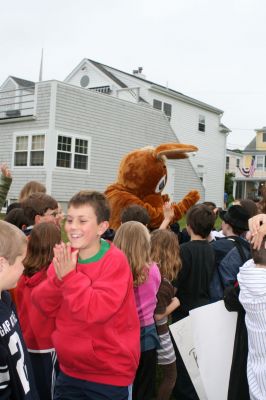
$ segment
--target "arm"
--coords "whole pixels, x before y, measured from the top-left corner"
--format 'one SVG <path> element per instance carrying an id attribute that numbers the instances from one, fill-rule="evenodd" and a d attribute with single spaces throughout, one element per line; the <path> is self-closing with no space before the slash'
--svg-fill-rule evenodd
<path id="1" fill-rule="evenodd" d="M 104 257 L 104 261 L 98 261 L 103 263 L 98 277 L 92 282 L 86 272 L 76 270 L 76 264 L 72 269 L 76 254 L 70 253 L 66 245 L 66 253 L 60 258 L 59 253 L 55 251 L 54 265 L 50 266 L 48 272 L 48 280 L 40 286 L 40 290 L 46 288 L 40 292 L 38 299 L 35 298 L 42 310 L 52 317 L 56 314 L 61 306 L 71 314 L 72 318 L 77 320 L 86 321 L 91 324 L 95 322 L 105 322 L 117 312 L 118 312 L 129 292 L 133 287 L 132 278 L 132 274 L 126 258 L 123 253 L 116 249 L 109 253 L 109 257 Z M 65 265 L 61 259 L 65 257 Z M 73 254 L 72 262 L 70 259 Z"/>
<path id="2" fill-rule="evenodd" d="M 180 220 L 186 213 L 190 207 L 197 203 L 197 202 L 200 198 L 198 191 L 194 190 L 192 191 L 191 191 L 179 202 L 173 205 L 174 211 L 174 219 L 176 220 Z"/>
<path id="3" fill-rule="evenodd" d="M 10 400 L 12 395 L 12 390 L 11 386 L 9 370 L 8 363 L 8 354 L 6 349 L 4 345 L 0 344 L 0 383 L 1 381 L 0 388 L 0 398 L 4 400 Z"/>
<path id="4" fill-rule="evenodd" d="M 167 229 L 167 228 L 173 219 L 174 217 L 174 211 L 172 207 L 170 202 L 165 202 L 163 206 L 163 210 L 164 218 L 159 228 L 160 229 Z"/>
<path id="5" fill-rule="evenodd" d="M 47 273 L 47 278 L 41 283 L 34 288 L 33 288 L 31 296 L 32 301 L 41 312 L 46 315 L 50 318 L 55 318 L 62 303 L 63 298 L 62 295 L 62 287 L 63 281 L 59 280 L 55 272 L 55 269 L 53 263 L 49 267 Z"/>
<path id="6" fill-rule="evenodd" d="M 0 211 L 3 206 L 5 202 L 7 195 L 8 192 L 12 182 L 12 177 L 10 171 L 5 163 L 0 166 L 1 173 L 0 180 Z"/>
<path id="7" fill-rule="evenodd" d="M 155 314 L 154 313 L 154 317 L 155 321 L 159 321 L 165 317 L 169 316 L 174 310 L 180 306 L 180 302 L 178 298 L 174 297 L 171 302 L 166 308 L 164 313 L 160 314 L 159 313 Z"/>

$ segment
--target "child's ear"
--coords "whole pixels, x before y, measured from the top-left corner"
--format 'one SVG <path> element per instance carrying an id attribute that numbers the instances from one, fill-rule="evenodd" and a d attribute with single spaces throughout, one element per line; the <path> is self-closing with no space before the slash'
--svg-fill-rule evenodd
<path id="1" fill-rule="evenodd" d="M 7 263 L 7 261 L 4 257 L 0 256 L 0 271 L 1 273 L 4 267 Z"/>
<path id="2" fill-rule="evenodd" d="M 98 229 L 98 235 L 101 236 L 109 227 L 109 223 L 108 221 L 104 221 L 100 223 Z"/>
<path id="3" fill-rule="evenodd" d="M 34 219 L 35 224 L 37 224 L 41 222 L 41 216 L 37 214 Z"/>

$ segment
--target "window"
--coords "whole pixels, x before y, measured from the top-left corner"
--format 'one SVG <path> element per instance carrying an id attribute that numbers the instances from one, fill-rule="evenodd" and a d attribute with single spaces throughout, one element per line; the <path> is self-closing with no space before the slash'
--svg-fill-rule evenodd
<path id="1" fill-rule="evenodd" d="M 238 157 L 236 160 L 236 167 L 239 168 L 240 166 L 240 160 Z"/>
<path id="2" fill-rule="evenodd" d="M 56 166 L 58 167 L 79 169 L 82 170 L 88 170 L 89 141 L 88 139 L 84 139 L 78 138 L 71 136 L 65 136 L 59 135 L 58 137 Z"/>
<path id="3" fill-rule="evenodd" d="M 205 116 L 199 115 L 198 130 L 202 132 L 205 132 Z"/>
<path id="4" fill-rule="evenodd" d="M 167 103 L 164 103 L 163 105 L 163 109 L 166 116 L 167 116 L 169 120 L 171 119 L 172 109 L 172 105 Z"/>
<path id="5" fill-rule="evenodd" d="M 264 162 L 265 164 L 264 156 L 260 155 L 257 155 L 256 158 L 256 169 L 259 170 L 263 170 L 264 168 Z"/>
<path id="6" fill-rule="evenodd" d="M 265 142 L 266 142 L 266 132 L 263 132 L 263 134 L 262 141 Z"/>
<path id="7" fill-rule="evenodd" d="M 162 110 L 168 118 L 169 120 L 171 119 L 172 111 L 172 105 L 168 103 L 164 103 L 161 101 L 154 99 L 153 102 L 153 108 L 160 110 Z"/>
<path id="8" fill-rule="evenodd" d="M 229 156 L 226 156 L 226 170 L 229 170 L 230 158 Z"/>
<path id="9" fill-rule="evenodd" d="M 15 143 L 14 162 L 14 166 L 18 167 L 39 166 L 44 166 L 44 156 L 45 134 L 40 134 L 38 135 L 26 135 L 16 136 Z"/>
<path id="10" fill-rule="evenodd" d="M 160 110 L 162 110 L 162 101 L 161 101 L 154 99 L 153 102 L 153 108 Z"/>

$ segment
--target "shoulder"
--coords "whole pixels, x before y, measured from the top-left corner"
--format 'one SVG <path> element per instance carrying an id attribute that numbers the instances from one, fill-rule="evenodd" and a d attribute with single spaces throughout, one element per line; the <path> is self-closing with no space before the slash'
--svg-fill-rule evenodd
<path id="1" fill-rule="evenodd" d="M 157 277 L 160 282 L 161 280 L 161 276 L 160 271 L 156 263 L 152 262 L 149 269 L 149 275 L 155 277 L 156 279 Z"/>

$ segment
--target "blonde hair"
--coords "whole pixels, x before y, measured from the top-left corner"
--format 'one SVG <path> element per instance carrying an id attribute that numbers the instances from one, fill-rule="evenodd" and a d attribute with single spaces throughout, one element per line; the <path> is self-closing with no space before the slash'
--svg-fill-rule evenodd
<path id="1" fill-rule="evenodd" d="M 147 280 L 149 271 L 150 259 L 150 237 L 148 229 L 141 223 L 136 221 L 130 221 L 122 224 L 117 231 L 114 240 L 114 244 L 120 249 L 124 252 L 128 259 L 129 264 L 131 268 L 133 276 L 133 280 L 134 286 L 139 286 Z"/>
<path id="2" fill-rule="evenodd" d="M 9 223 L 4 221 L 0 221 L 0 257 L 4 257 L 11 266 L 15 261 L 18 256 L 23 254 L 24 246 L 27 245 L 27 238 L 21 230 L 15 226 Z"/>
<path id="3" fill-rule="evenodd" d="M 19 202 L 23 202 L 25 200 L 33 193 L 39 192 L 42 193 L 46 193 L 46 189 L 44 185 L 37 181 L 31 181 L 26 184 L 23 187 L 20 192 L 19 197 Z"/>
<path id="4" fill-rule="evenodd" d="M 156 230 L 151 233 L 151 258 L 158 266 L 160 270 L 161 276 L 171 281 L 176 278 L 181 268 L 181 261 L 179 253 L 179 243 L 176 235 L 172 231 L 168 230 Z"/>

